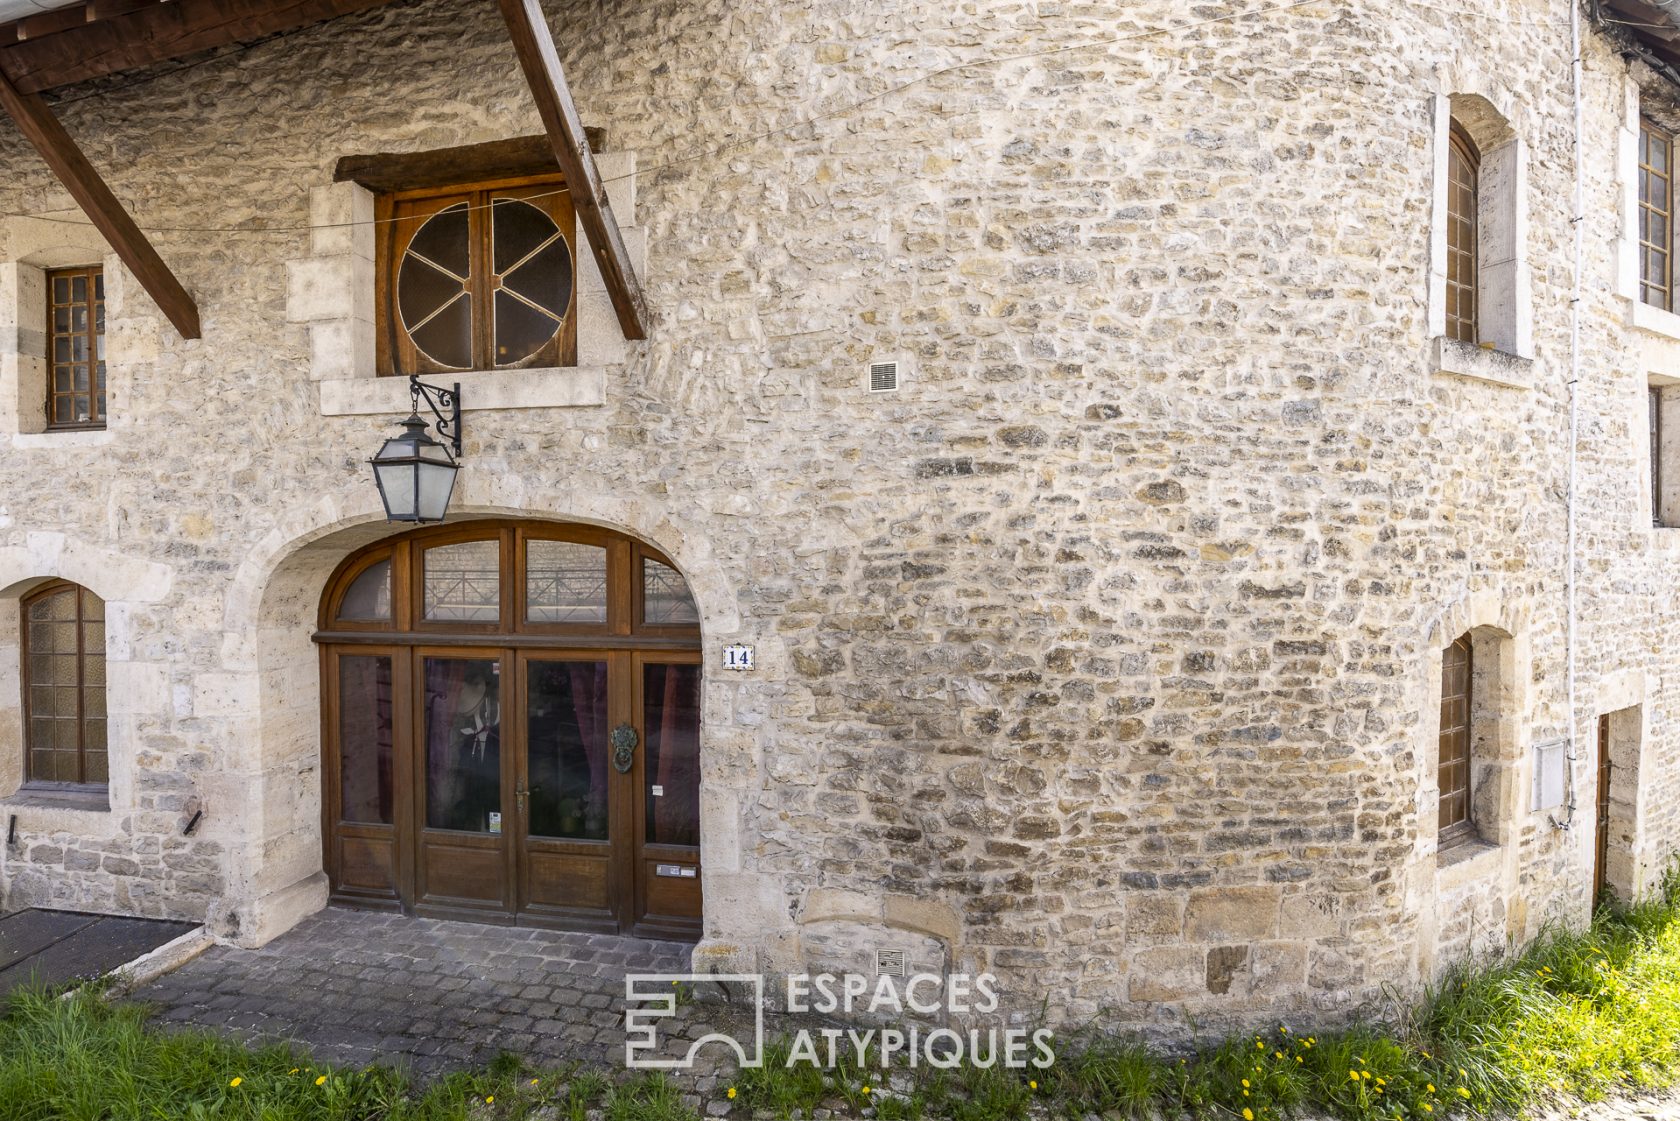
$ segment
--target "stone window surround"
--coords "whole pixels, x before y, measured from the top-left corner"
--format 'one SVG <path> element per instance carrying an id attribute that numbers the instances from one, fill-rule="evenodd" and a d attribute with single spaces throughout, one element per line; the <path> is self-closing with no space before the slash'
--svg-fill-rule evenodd
<path id="1" fill-rule="evenodd" d="M 1627 303 L 1627 325 L 1660 340 L 1680 340 L 1680 315 L 1645 303 L 1640 297 L 1639 198 L 1638 155 L 1642 116 L 1641 76 L 1651 81 L 1663 81 L 1652 76 L 1643 64 L 1635 62 L 1623 81 L 1621 122 L 1616 134 L 1615 166 L 1621 213 L 1620 232 L 1616 242 L 1614 291 Z M 1666 372 L 1680 374 L 1680 367 Z"/>
<path id="2" fill-rule="evenodd" d="M 1479 893 L 1496 893 L 1509 903 L 1519 897 L 1519 839 L 1532 818 L 1546 813 L 1528 808 L 1533 766 L 1528 719 L 1531 657 L 1526 613 L 1507 604 L 1497 592 L 1474 593 L 1447 608 L 1426 640 L 1418 702 L 1428 717 L 1418 722 L 1415 766 L 1419 792 L 1416 805 L 1417 914 L 1424 917 L 1419 932 L 1419 965 L 1426 978 L 1438 967 L 1437 904 L 1472 887 Z M 1444 850 L 1438 847 L 1438 790 L 1436 770 L 1443 648 L 1465 633 L 1471 633 L 1475 665 L 1473 684 L 1477 697 L 1473 714 L 1471 799 L 1479 836 Z"/>
<path id="3" fill-rule="evenodd" d="M 1447 74 L 1432 97 L 1433 160 L 1428 291 L 1429 369 L 1436 374 L 1458 376 L 1515 388 L 1531 388 L 1534 351 L 1531 282 L 1528 253 L 1527 145 L 1515 124 L 1511 95 L 1483 81 Z M 1455 119 L 1471 137 L 1480 151 L 1478 309 L 1482 335 L 1491 346 L 1469 344 L 1446 337 L 1448 164 L 1451 126 Z"/>
<path id="4" fill-rule="evenodd" d="M 52 211 L 35 216 L 17 216 L 0 223 L 6 246 L 6 259 L 0 262 L 0 435 L 13 449 L 80 448 L 109 445 L 127 425 L 128 376 L 140 331 L 157 329 L 153 319 L 135 315 L 129 299 L 131 276 L 95 229 L 75 210 Z M 47 381 L 45 272 L 50 269 L 102 264 L 106 280 L 107 420 L 105 428 L 48 431 L 46 409 Z"/>
<path id="5" fill-rule="evenodd" d="M 310 378 L 319 384 L 320 413 L 325 416 L 399 414 L 410 408 L 406 379 L 376 376 L 376 237 L 373 193 L 351 181 L 313 187 L 310 202 L 310 254 L 288 262 L 287 320 L 307 326 L 310 339 Z M 461 380 L 463 410 L 598 406 L 605 403 L 606 370 L 626 362 L 627 346 L 608 292 L 581 228 L 575 228 L 573 244 L 577 251 L 577 366 L 470 372 L 430 377 L 431 382 Z M 603 152 L 595 158 L 637 275 L 646 276 L 646 231 L 635 225 L 635 154 L 628 152 Z"/>
<path id="6" fill-rule="evenodd" d="M 131 645 L 132 620 L 138 608 L 164 600 L 173 576 L 168 566 L 115 554 L 58 533 L 28 533 L 22 546 L 0 548 L 0 815 L 17 814 L 19 833 L 69 832 L 82 836 L 114 836 L 125 818 L 138 808 L 134 788 L 138 728 L 145 723 L 168 723 L 173 712 L 167 665 L 135 661 Z M 92 792 L 38 791 L 25 786 L 21 677 L 21 597 L 50 579 L 63 579 L 82 586 L 105 599 L 109 780 L 103 800 Z"/>
<path id="7" fill-rule="evenodd" d="M 1665 856 L 1648 824 L 1647 804 L 1652 794 L 1652 706 L 1647 702 L 1652 688 L 1641 670 L 1625 670 L 1599 680 L 1593 698 L 1593 713 L 1609 714 L 1612 765 L 1610 857 L 1607 870 L 1609 883 L 1621 899 L 1639 898 L 1656 886 L 1664 870 Z M 1591 764 L 1585 769 L 1596 784 L 1596 719 L 1591 724 L 1591 752 L 1578 752 Z M 1594 800 L 1582 791 L 1578 805 L 1583 813 Z M 1595 830 L 1582 828 L 1583 837 L 1595 837 Z"/>

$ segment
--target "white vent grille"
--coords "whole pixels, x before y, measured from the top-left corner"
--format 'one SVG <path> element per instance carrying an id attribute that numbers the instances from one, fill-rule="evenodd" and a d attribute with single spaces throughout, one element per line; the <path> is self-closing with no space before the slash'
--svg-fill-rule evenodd
<path id="1" fill-rule="evenodd" d="M 899 363 L 895 361 L 872 363 L 869 368 L 869 392 L 894 392 L 899 389 L 900 379 Z"/>
<path id="2" fill-rule="evenodd" d="M 906 971 L 907 951 L 900 949 L 877 949 L 876 954 L 876 975 L 903 977 Z"/>

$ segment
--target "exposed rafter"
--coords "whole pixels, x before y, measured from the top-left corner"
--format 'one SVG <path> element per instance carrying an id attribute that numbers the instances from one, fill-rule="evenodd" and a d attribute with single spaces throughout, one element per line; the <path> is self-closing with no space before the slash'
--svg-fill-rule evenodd
<path id="1" fill-rule="evenodd" d="M 200 338 L 199 316 L 195 303 L 39 95 L 21 91 L 0 72 L 0 104 L 131 272 L 135 275 L 184 339 Z"/>
<path id="2" fill-rule="evenodd" d="M 80 4 L 0 26 L 0 69 L 22 93 L 38 92 L 255 39 L 386 4 L 392 0 L 169 0 L 87 0 Z"/>
<path id="3" fill-rule="evenodd" d="M 585 132 L 565 79 L 550 31 L 537 0 L 499 0 L 502 14 L 555 155 L 565 177 L 575 209 L 613 303 L 625 338 L 635 340 L 644 339 L 651 317 L 589 147 Z"/>

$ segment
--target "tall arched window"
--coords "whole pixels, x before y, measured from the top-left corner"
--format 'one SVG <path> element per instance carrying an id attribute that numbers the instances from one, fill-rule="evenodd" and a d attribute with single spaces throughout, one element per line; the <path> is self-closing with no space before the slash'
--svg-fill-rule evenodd
<path id="1" fill-rule="evenodd" d="M 1479 153 L 1467 133 L 1455 119 L 1451 126 L 1448 158 L 1446 326 L 1448 337 L 1470 343 L 1479 343 L 1478 294 Z"/>
<path id="2" fill-rule="evenodd" d="M 23 628 L 22 684 L 26 727 L 27 776 L 30 783 L 103 786 L 108 782 L 107 748 L 105 630 L 103 600 L 84 588 L 65 581 L 52 581 L 31 593 L 22 600 Z"/>

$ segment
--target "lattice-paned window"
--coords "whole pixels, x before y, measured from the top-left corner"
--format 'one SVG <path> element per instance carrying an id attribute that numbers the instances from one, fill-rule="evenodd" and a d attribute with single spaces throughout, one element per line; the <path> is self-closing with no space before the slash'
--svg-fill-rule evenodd
<path id="1" fill-rule="evenodd" d="M 650 558 L 643 560 L 643 622 L 651 626 L 696 626 L 699 622 L 698 609 L 685 580 L 676 570 Z"/>
<path id="2" fill-rule="evenodd" d="M 106 420 L 105 312 L 103 272 L 98 266 L 47 271 L 47 352 L 48 362 L 47 425 L 51 429 L 104 427 Z"/>
<path id="3" fill-rule="evenodd" d="M 27 774 L 31 783 L 104 785 L 108 782 L 105 635 L 104 604 L 94 593 L 71 583 L 56 580 L 31 594 L 21 602 L 24 617 L 22 675 L 26 729 Z"/>
<path id="4" fill-rule="evenodd" d="M 498 184 L 394 194 L 380 199 L 380 214 L 387 219 L 379 264 L 380 315 L 379 360 L 381 374 L 429 373 L 570 365 L 576 362 L 576 266 L 572 243 L 575 226 L 571 199 L 561 181 L 525 179 Z"/>
<path id="5" fill-rule="evenodd" d="M 1479 154 L 1467 134 L 1455 121 L 1451 127 L 1448 158 L 1446 328 L 1449 337 L 1471 343 L 1479 343 L 1478 314 L 1478 294 Z"/>
<path id="6" fill-rule="evenodd" d="M 1638 185 L 1639 195 L 1640 298 L 1646 304 L 1666 310 L 1674 311 L 1673 294 L 1673 143 L 1671 134 L 1643 120 L 1640 129 Z"/>
<path id="7" fill-rule="evenodd" d="M 1438 776 L 1439 798 L 1439 842 L 1443 847 L 1474 835 L 1470 815 L 1470 787 L 1473 707 L 1473 667 L 1471 637 L 1466 633 L 1443 651 L 1439 738 Z"/>

